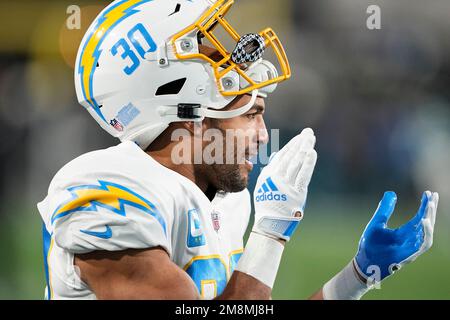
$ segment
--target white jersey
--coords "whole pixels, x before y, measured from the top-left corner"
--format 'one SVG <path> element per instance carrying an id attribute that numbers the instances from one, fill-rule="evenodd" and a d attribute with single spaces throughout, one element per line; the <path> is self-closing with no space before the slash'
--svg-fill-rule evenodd
<path id="1" fill-rule="evenodd" d="M 140 249 L 158 246 L 165 248 L 173 262 L 186 271 L 193 280 L 203 298 L 210 299 L 220 294 L 224 289 L 243 251 L 243 237 L 247 227 L 251 209 L 248 189 L 237 193 L 217 193 L 212 201 L 189 179 L 161 165 L 132 142 L 124 142 L 114 147 L 85 154 L 68 163 L 55 176 L 50 185 L 47 197 L 37 205 L 44 222 L 43 234 L 44 240 L 44 259 L 47 282 L 46 299 L 95 299 L 95 293 L 81 280 L 74 264 L 74 255 L 99 250 L 115 251 L 129 249 Z"/>

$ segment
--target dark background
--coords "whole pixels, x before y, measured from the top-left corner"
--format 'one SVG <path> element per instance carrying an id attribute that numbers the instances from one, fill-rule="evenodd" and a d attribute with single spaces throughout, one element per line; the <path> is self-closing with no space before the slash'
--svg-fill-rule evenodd
<path id="1" fill-rule="evenodd" d="M 284 43 L 293 69 L 292 80 L 282 84 L 267 102 L 266 122 L 268 127 L 280 130 L 281 146 L 308 125 L 316 131 L 319 159 L 310 189 L 306 216 L 298 233 L 288 245 L 274 290 L 274 298 L 303 299 L 319 288 L 351 259 L 357 248 L 359 238 L 385 190 L 396 190 L 399 200 L 391 226 L 397 226 L 411 217 L 417 209 L 422 191 L 429 189 L 441 193 L 433 248 L 414 263 L 383 283 L 383 288 L 367 295 L 367 299 L 449 299 L 450 235 L 450 173 L 448 169 L 450 162 L 450 3 L 446 0 L 357 1 L 353 0 L 237 0 L 229 17 L 239 32 L 255 32 L 267 26 L 273 27 Z M 116 144 L 77 103 L 73 81 L 73 65 L 77 49 L 86 28 L 108 1 L 46 1 L 21 0 L 0 2 L 0 177 L 0 299 L 42 299 L 44 291 L 44 279 L 39 215 L 35 204 L 45 196 L 50 180 L 60 167 L 82 153 Z M 82 30 L 68 30 L 65 24 L 67 18 L 66 9 L 71 3 L 82 7 Z M 381 7 L 381 30 L 368 30 L 366 9 L 371 3 Z"/>

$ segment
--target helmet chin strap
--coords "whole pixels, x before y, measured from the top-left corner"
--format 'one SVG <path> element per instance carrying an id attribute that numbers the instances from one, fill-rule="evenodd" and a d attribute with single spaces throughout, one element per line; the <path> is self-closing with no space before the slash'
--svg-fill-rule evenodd
<path id="1" fill-rule="evenodd" d="M 252 93 L 250 101 L 245 105 L 237 109 L 224 111 L 201 108 L 195 109 L 194 114 L 200 117 L 205 117 L 219 119 L 226 119 L 236 117 L 241 115 L 245 113 L 253 107 L 255 103 L 258 96 L 258 91 L 256 88 Z"/>

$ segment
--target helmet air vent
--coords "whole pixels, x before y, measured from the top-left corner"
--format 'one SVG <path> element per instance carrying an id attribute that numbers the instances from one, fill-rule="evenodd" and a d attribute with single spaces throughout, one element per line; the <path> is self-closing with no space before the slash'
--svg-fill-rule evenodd
<path id="1" fill-rule="evenodd" d="M 186 78 L 182 78 L 170 82 L 163 85 L 158 88 L 155 94 L 156 96 L 167 95 L 177 94 L 180 92 L 186 81 Z"/>

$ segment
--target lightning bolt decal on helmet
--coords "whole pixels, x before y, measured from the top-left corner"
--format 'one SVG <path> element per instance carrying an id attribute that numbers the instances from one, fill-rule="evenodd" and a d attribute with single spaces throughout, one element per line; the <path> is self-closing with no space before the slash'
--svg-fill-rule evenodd
<path id="1" fill-rule="evenodd" d="M 194 0 L 190 1 L 172 0 L 116 0 L 105 8 L 90 26 L 79 47 L 75 69 L 75 84 L 78 100 L 107 132 L 123 141 L 132 140 L 144 149 L 174 121 L 202 121 L 205 117 L 218 118 L 230 118 L 243 114 L 251 108 L 258 96 L 265 97 L 276 89 L 279 82 L 289 79 L 291 73 L 289 63 L 280 41 L 272 29 L 268 28 L 260 32 L 240 35 L 225 18 L 233 4 L 234 0 Z M 236 96 L 250 93 L 253 97 L 248 104 L 236 110 L 222 111 Z M 232 42 L 232 47 L 228 47 L 216 37 L 215 33 L 219 27 L 223 29 Z M 264 59 L 269 50 L 275 58 L 270 61 Z M 216 57 L 206 53 L 206 49 L 215 53 Z M 207 47 L 202 41 L 210 43 Z"/>

